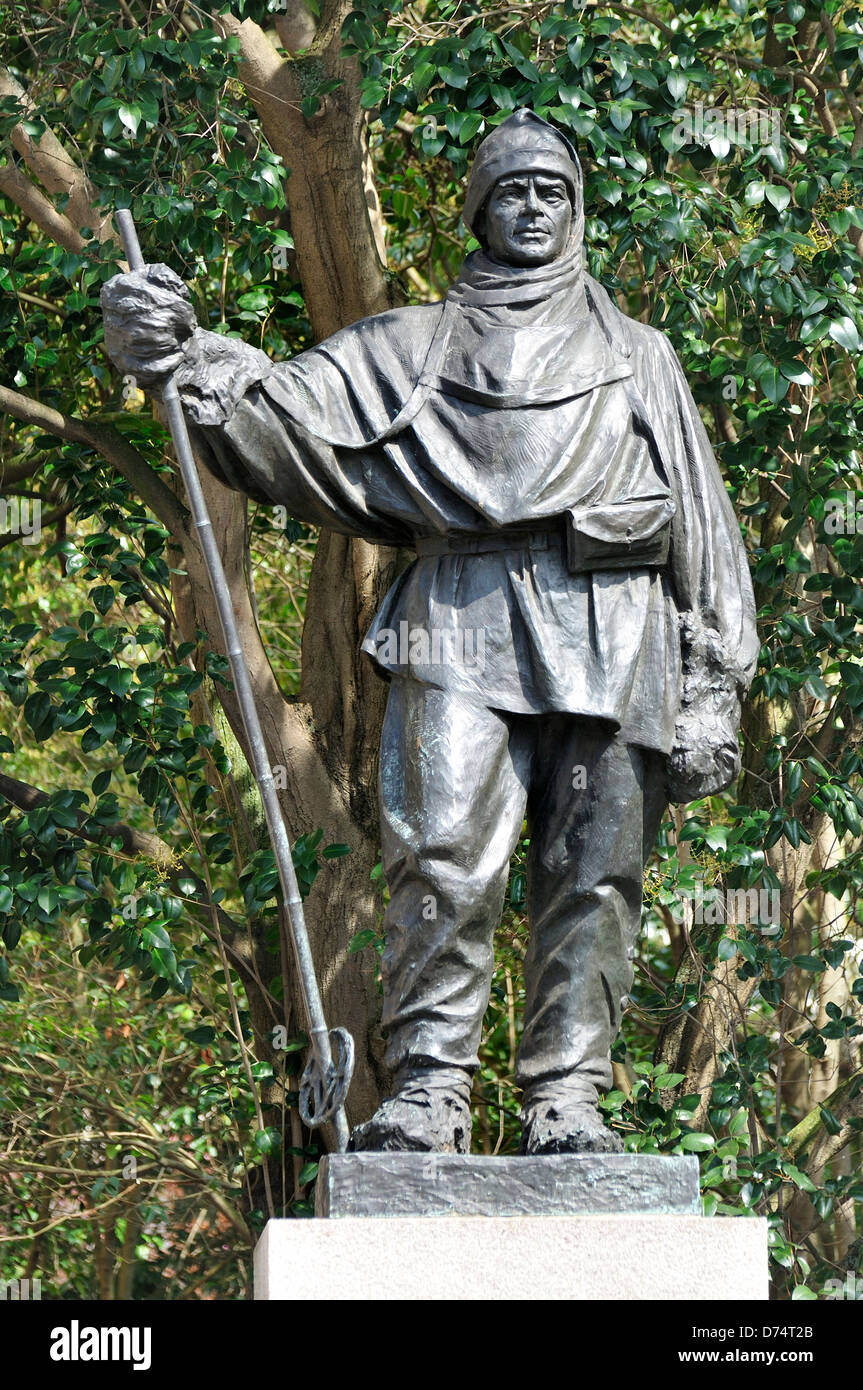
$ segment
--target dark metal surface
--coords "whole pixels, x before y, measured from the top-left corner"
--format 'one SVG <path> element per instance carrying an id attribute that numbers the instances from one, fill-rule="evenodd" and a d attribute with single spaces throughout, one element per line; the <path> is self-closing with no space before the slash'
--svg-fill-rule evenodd
<path id="1" fill-rule="evenodd" d="M 493 936 L 501 915 L 511 856 L 527 815 L 530 832 L 527 905 L 532 937 L 525 964 L 526 1003 L 517 1068 L 517 1084 L 528 1085 L 550 1075 L 576 1073 L 591 1087 L 611 1084 L 609 1054 L 632 978 L 632 955 L 639 923 L 643 862 L 652 847 L 665 802 L 661 756 L 623 742 L 598 721 L 563 715 L 524 716 L 489 710 L 448 691 L 399 677 L 392 681 L 381 745 L 382 861 L 390 892 L 382 966 L 388 1065 L 395 1069 L 417 1055 L 468 1069 L 474 1068 L 494 965 Z"/>
<path id="2" fill-rule="evenodd" d="M 118 365 L 155 387 L 170 373 L 179 390 L 197 457 L 223 482 L 305 521 L 385 544 L 414 547 L 417 557 L 388 593 L 362 645 L 392 685 L 381 750 L 382 857 L 391 895 L 384 922 L 384 1019 L 402 1094 L 357 1135 L 368 1145 L 457 1150 L 467 1142 L 464 1098 L 476 1060 L 509 861 L 526 815 L 530 837 L 525 1025 L 516 1074 L 525 1091 L 523 1123 L 531 1154 L 619 1143 L 600 1131 L 594 1088 L 610 1084 L 609 1050 L 629 988 L 641 907 L 641 876 L 666 800 L 690 800 L 728 786 L 737 771 L 739 708 L 758 656 L 752 589 L 738 524 L 683 370 L 662 333 L 627 318 L 584 268 L 582 178 L 574 148 L 543 119 L 521 110 L 497 127 L 478 150 L 467 193 L 466 217 L 480 241 L 442 303 L 397 309 L 354 324 L 286 363 L 195 326 L 183 288 L 167 268 L 150 268 L 151 283 L 120 276 L 103 288 L 107 348 Z"/>
<path id="3" fill-rule="evenodd" d="M 328 1218 L 410 1216 L 495 1216 L 603 1214 L 702 1214 L 697 1157 L 657 1155 L 567 1155 L 538 1158 L 436 1154 L 364 1153 L 326 1156 L 321 1163 L 316 1186 L 316 1216 Z"/>
<path id="4" fill-rule="evenodd" d="M 339 1125 L 339 1147 L 343 1152 L 347 1145 L 347 1134 L 341 1125 L 345 1123 L 344 1110 L 347 1095 L 353 1074 L 355 1055 L 352 1035 L 346 1029 L 340 1027 L 329 1030 L 328 1039 L 330 1055 L 329 1063 L 321 1060 L 319 1053 L 313 1049 L 300 1080 L 298 1099 L 298 1108 L 302 1121 L 310 1128 L 317 1127 L 336 1116 L 342 1116 Z"/>

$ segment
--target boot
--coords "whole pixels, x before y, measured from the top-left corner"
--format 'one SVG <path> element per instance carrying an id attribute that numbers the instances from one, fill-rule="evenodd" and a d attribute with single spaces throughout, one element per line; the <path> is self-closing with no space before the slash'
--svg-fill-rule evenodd
<path id="1" fill-rule="evenodd" d="M 397 1073 L 394 1094 L 383 1103 L 370 1120 L 354 1129 L 350 1146 L 355 1151 L 378 1151 L 433 1152 L 468 1154 L 470 1150 L 471 1128 L 470 1106 L 471 1074 L 460 1068 L 408 1062 Z"/>
<path id="2" fill-rule="evenodd" d="M 575 1078 L 560 1078 L 532 1084 L 524 1093 L 521 1116 L 522 1135 L 519 1153 L 528 1156 L 588 1153 L 621 1153 L 624 1146 L 621 1138 L 606 1127 L 596 1103 L 596 1091 L 594 1087 Z"/>

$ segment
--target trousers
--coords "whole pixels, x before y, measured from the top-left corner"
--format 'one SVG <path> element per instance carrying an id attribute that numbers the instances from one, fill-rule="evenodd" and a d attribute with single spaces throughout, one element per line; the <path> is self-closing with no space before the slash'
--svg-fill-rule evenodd
<path id="1" fill-rule="evenodd" d="M 475 1069 L 494 965 L 494 933 L 501 917 L 510 861 L 526 815 L 529 835 L 527 904 L 530 938 L 525 963 L 525 1012 L 515 1080 L 521 1087 L 561 1076 L 583 1083 L 588 1094 L 611 1085 L 610 1051 L 632 981 L 634 948 L 640 924 L 644 863 L 654 844 L 665 804 L 663 754 L 623 742 L 604 721 L 567 714 L 513 714 L 492 710 L 461 695 L 405 678 L 393 677 L 383 729 L 380 770 L 382 865 L 390 896 L 384 919 L 382 1022 L 388 1033 L 386 1062 L 393 1069 L 417 1059 Z"/>

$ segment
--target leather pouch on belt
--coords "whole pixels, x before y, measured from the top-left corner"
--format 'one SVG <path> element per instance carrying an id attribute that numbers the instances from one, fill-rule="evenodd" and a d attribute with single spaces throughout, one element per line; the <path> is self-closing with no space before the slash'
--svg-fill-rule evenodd
<path id="1" fill-rule="evenodd" d="M 573 573 L 605 569 L 627 569 L 644 566 L 663 567 L 668 559 L 672 518 L 676 509 L 672 499 L 666 495 L 595 504 L 571 509 L 567 513 L 567 535 L 568 569 Z"/>

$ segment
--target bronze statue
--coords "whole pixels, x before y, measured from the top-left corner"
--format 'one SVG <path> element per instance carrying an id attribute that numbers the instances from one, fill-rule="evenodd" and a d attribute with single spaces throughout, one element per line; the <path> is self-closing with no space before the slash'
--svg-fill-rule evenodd
<path id="1" fill-rule="evenodd" d="M 185 287 L 166 266 L 116 277 L 103 290 L 107 350 L 119 368 L 155 391 L 174 373 L 198 459 L 225 483 L 308 522 L 415 551 L 417 559 L 395 582 L 362 645 L 391 683 L 381 751 L 382 858 L 390 893 L 384 928 L 384 1016 L 395 1092 L 353 1136 L 354 1148 L 469 1151 L 469 1095 L 493 967 L 493 946 L 511 859 L 526 814 L 529 831 L 527 996 L 517 1078 L 523 1090 L 523 1153 L 618 1151 L 621 1140 L 603 1125 L 595 1100 L 612 1079 L 609 1054 L 632 978 L 645 864 L 668 800 L 690 800 L 726 787 L 737 773 L 739 708 L 758 655 L 752 592 L 741 536 L 710 445 L 675 354 L 663 333 L 625 317 L 583 267 L 583 184 L 576 152 L 565 136 L 529 110 L 505 119 L 480 145 L 468 182 L 463 219 L 480 242 L 442 303 L 397 309 L 353 324 L 287 364 L 197 327 Z"/>

